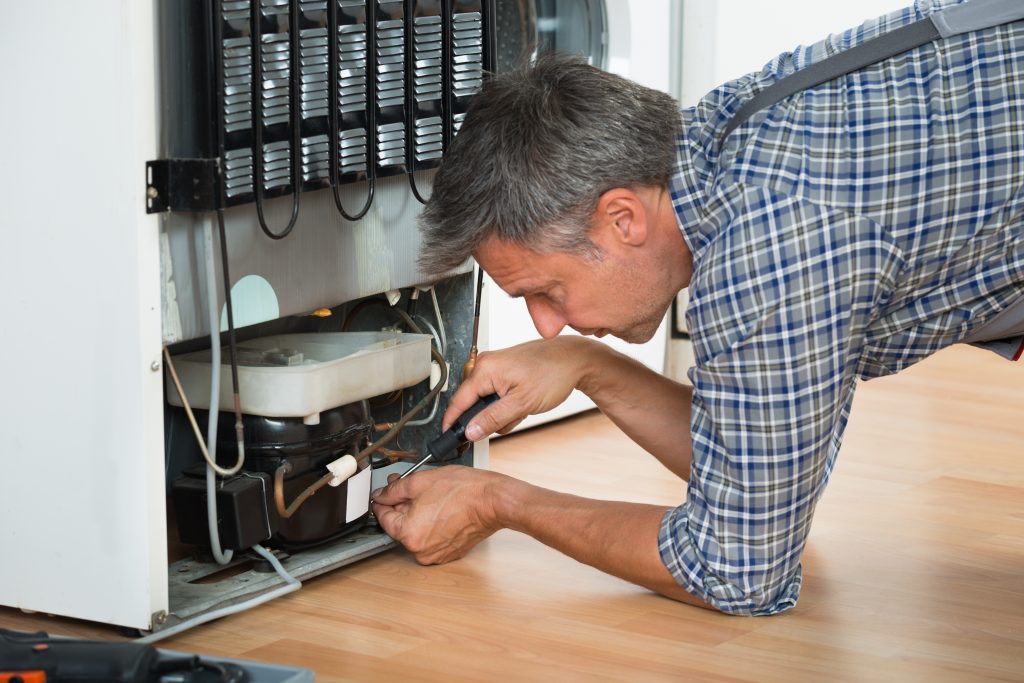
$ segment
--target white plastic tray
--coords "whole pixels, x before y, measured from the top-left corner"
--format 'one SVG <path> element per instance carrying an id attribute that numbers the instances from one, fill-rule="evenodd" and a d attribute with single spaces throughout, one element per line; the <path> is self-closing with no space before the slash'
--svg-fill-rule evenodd
<path id="1" fill-rule="evenodd" d="M 317 424 L 321 411 L 414 385 L 430 376 L 430 335 L 383 332 L 340 332 L 279 335 L 261 338 L 239 343 L 239 389 L 242 413 L 272 417 L 302 417 L 308 424 Z M 210 407 L 211 352 L 209 349 L 173 357 L 174 365 L 191 406 L 206 409 Z M 225 346 L 221 353 L 219 410 L 233 411 L 233 399 L 228 350 Z M 182 406 L 173 382 L 166 382 L 167 400 L 173 405 Z"/>

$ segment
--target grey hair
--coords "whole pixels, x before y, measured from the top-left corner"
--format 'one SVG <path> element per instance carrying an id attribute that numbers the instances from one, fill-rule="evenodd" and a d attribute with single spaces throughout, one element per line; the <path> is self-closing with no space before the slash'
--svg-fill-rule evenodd
<path id="1" fill-rule="evenodd" d="M 675 145 L 682 124 L 678 104 L 671 96 L 590 66 L 580 58 L 550 54 L 540 57 L 533 66 L 490 77 L 475 98 L 434 179 L 432 194 L 419 221 L 424 241 L 419 265 L 428 273 L 439 274 L 457 267 L 492 234 L 540 253 L 558 251 L 600 256 L 587 234 L 601 194 L 616 187 L 665 186 L 676 162 Z"/>

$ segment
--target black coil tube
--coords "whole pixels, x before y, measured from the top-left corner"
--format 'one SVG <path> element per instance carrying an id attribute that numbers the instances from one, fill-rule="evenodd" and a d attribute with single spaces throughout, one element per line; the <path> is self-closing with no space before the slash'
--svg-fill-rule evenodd
<path id="1" fill-rule="evenodd" d="M 263 207 L 264 193 L 263 183 L 262 80 L 262 0 L 250 0 L 251 44 L 253 70 L 252 87 L 253 184 L 256 207 L 260 227 L 267 236 L 275 240 L 285 238 L 295 226 L 299 211 L 301 187 L 301 112 L 300 85 L 301 81 L 300 62 L 300 0 L 289 0 L 289 86 L 289 126 L 291 130 L 291 159 L 292 211 L 290 219 L 285 228 L 279 232 L 273 232 L 266 223 Z"/>
<path id="2" fill-rule="evenodd" d="M 441 0 L 442 14 L 442 121 L 443 127 L 442 150 L 447 153 L 454 134 L 453 77 L 452 72 L 454 67 L 453 60 L 453 11 L 452 0 Z"/>
<path id="3" fill-rule="evenodd" d="M 481 8 L 483 12 L 483 45 L 484 49 L 483 56 L 484 61 L 483 66 L 485 73 L 485 78 L 487 72 L 492 74 L 496 71 L 497 65 L 496 14 L 496 0 L 481 0 Z"/>
<path id="4" fill-rule="evenodd" d="M 415 103 L 414 93 L 415 87 L 415 76 L 414 72 L 415 50 L 413 0 L 408 0 L 404 3 L 405 47 L 404 61 L 405 83 L 405 105 L 407 117 L 407 129 L 405 139 L 406 171 L 411 192 L 422 205 L 427 203 L 419 191 L 414 175 L 415 171 L 415 144 L 416 126 Z"/>
<path id="5" fill-rule="evenodd" d="M 366 83 L 366 123 L 367 141 L 366 154 L 368 191 L 365 203 L 357 213 L 350 215 L 344 207 L 339 194 L 340 136 L 338 117 L 339 110 L 338 17 L 338 0 L 328 0 L 328 48 L 330 53 L 328 61 L 329 123 L 329 157 L 330 179 L 335 205 L 339 213 L 346 219 L 354 222 L 365 216 L 372 204 L 375 192 L 376 122 L 376 31 L 375 0 L 367 0 L 365 9 L 366 53 L 365 79 Z"/>

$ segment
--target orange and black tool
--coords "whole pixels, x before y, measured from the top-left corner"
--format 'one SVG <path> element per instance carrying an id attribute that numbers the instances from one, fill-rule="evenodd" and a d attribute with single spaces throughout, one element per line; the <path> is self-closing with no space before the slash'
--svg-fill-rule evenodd
<path id="1" fill-rule="evenodd" d="M 130 641 L 120 642 L 90 641 L 52 637 L 44 632 L 31 633 L 0 629 L 0 683 L 146 683 L 164 681 L 166 676 L 173 675 L 173 680 L 183 682 L 215 681 L 227 683 L 244 683 L 250 679 L 247 672 L 234 664 L 212 664 L 194 656 L 161 657 L 161 653 L 151 645 Z"/>
<path id="2" fill-rule="evenodd" d="M 156 649 L 151 646 L 132 642 L 106 642 L 53 638 L 44 632 L 29 633 L 0 629 L 0 683 L 54 683 L 64 680 L 87 681 L 144 682 L 150 680 L 159 655 Z"/>

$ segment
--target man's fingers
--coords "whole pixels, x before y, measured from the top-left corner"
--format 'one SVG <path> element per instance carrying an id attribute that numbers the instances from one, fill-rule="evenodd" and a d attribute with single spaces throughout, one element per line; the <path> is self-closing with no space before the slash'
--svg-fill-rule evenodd
<path id="1" fill-rule="evenodd" d="M 392 507 L 374 502 L 373 507 L 374 514 L 380 527 L 391 537 L 400 540 L 401 531 L 404 514 L 396 509 Z"/>
<path id="2" fill-rule="evenodd" d="M 389 475 L 389 481 L 388 485 L 376 490 L 371 493 L 371 500 L 382 505 L 389 506 L 393 506 L 399 503 L 407 501 L 412 497 L 409 488 L 409 482 L 415 475 L 415 474 L 406 479 L 399 479 L 397 474 Z"/>
<path id="3" fill-rule="evenodd" d="M 477 441 L 497 432 L 516 420 L 523 418 L 512 406 L 514 400 L 511 396 L 508 400 L 503 398 L 484 409 L 471 420 L 465 431 L 466 438 L 472 441 Z"/>
<path id="4" fill-rule="evenodd" d="M 483 381 L 478 374 L 474 373 L 469 380 L 465 381 L 453 395 L 445 412 L 442 421 L 442 431 L 449 429 L 456 419 L 475 404 L 483 396 L 498 393 L 491 380 Z"/>
<path id="5" fill-rule="evenodd" d="M 509 433 L 522 423 L 525 418 L 520 418 L 507 425 L 498 431 L 498 433 L 504 435 Z"/>

